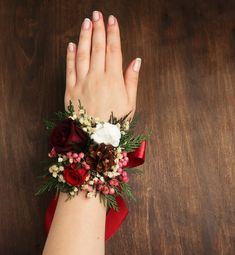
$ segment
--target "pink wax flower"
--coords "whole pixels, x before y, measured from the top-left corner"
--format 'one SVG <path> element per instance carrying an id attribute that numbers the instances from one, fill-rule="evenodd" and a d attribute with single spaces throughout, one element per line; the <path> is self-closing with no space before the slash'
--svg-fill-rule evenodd
<path id="1" fill-rule="evenodd" d="M 102 193 L 106 195 L 109 194 L 109 188 L 107 186 L 103 186 L 103 188 Z"/>
<path id="2" fill-rule="evenodd" d="M 129 177 L 127 176 L 123 176 L 122 180 L 125 184 L 126 183 L 129 181 Z"/>
<path id="3" fill-rule="evenodd" d="M 52 158 L 57 156 L 57 154 L 54 147 L 52 149 L 48 154 L 49 157 Z"/>
<path id="4" fill-rule="evenodd" d="M 113 186 L 118 186 L 119 184 L 119 183 L 117 179 L 111 179 L 109 182 L 110 185 Z"/>
<path id="5" fill-rule="evenodd" d="M 111 195 L 115 193 L 115 192 L 114 188 L 109 188 L 109 194 L 111 194 Z"/>

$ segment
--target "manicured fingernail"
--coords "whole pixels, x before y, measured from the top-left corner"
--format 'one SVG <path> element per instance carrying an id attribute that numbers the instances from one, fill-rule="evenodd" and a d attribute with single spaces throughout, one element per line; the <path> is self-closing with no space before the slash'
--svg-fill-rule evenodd
<path id="1" fill-rule="evenodd" d="M 141 58 L 136 58 L 134 64 L 133 65 L 133 69 L 135 72 L 139 72 L 141 65 L 141 60 L 142 62 Z"/>
<path id="2" fill-rule="evenodd" d="M 100 15 L 98 11 L 93 11 L 93 15 L 92 18 L 93 16 L 93 21 L 98 21 L 100 17 Z"/>
<path id="3" fill-rule="evenodd" d="M 68 45 L 69 52 L 70 50 L 71 52 L 74 51 L 74 47 L 75 48 L 73 43 L 71 41 Z"/>
<path id="4" fill-rule="evenodd" d="M 115 17 L 112 15 L 110 15 L 108 19 L 108 24 L 110 25 L 114 25 L 115 23 Z"/>
<path id="5" fill-rule="evenodd" d="M 90 19 L 89 18 L 85 18 L 82 25 L 83 29 L 87 29 L 86 30 L 90 28 Z"/>

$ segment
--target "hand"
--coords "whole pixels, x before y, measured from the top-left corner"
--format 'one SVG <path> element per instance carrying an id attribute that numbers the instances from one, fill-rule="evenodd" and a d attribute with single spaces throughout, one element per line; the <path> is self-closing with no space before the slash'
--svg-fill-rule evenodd
<path id="1" fill-rule="evenodd" d="M 122 117 L 131 111 L 130 117 L 133 117 L 136 107 L 136 100 L 138 80 L 139 71 L 142 59 L 138 58 L 134 59 L 129 65 L 123 77 L 122 56 L 119 28 L 117 20 L 113 15 L 109 16 L 107 27 L 107 39 L 102 13 L 94 10 L 91 22 L 87 17 L 83 22 L 80 33 L 79 41 L 78 45 L 71 43 L 68 44 L 67 55 L 66 80 L 65 103 L 66 110 L 70 100 L 78 110 L 78 98 L 89 114 L 93 117 L 97 117 L 104 121 L 108 120 L 112 110 L 116 118 Z"/>

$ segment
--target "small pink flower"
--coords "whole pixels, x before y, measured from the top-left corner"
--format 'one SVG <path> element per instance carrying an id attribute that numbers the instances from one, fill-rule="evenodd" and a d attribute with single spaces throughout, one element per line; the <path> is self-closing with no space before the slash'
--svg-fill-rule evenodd
<path id="1" fill-rule="evenodd" d="M 122 152 L 123 157 L 127 157 L 127 152 Z"/>
<path id="2" fill-rule="evenodd" d="M 51 151 L 51 152 L 48 153 L 48 157 L 53 158 L 51 157 L 56 157 L 57 155 L 57 154 L 54 147 L 53 147 Z"/>
<path id="3" fill-rule="evenodd" d="M 111 179 L 109 182 L 110 185 L 113 186 L 118 186 L 119 184 L 119 183 L 117 179 Z"/>
<path id="4" fill-rule="evenodd" d="M 118 170 L 118 174 L 119 172 L 120 174 L 124 171 L 123 170 L 122 168 L 118 168 L 117 172 Z"/>
<path id="5" fill-rule="evenodd" d="M 98 191 L 102 191 L 103 189 L 103 185 L 98 185 L 97 188 Z"/>
<path id="6" fill-rule="evenodd" d="M 78 159 L 78 154 L 77 153 L 73 153 L 72 156 L 72 157 L 76 159 L 77 157 Z"/>
<path id="7" fill-rule="evenodd" d="M 78 156 L 81 158 L 85 158 L 83 157 L 85 156 L 83 152 L 80 152 Z"/>
<path id="8" fill-rule="evenodd" d="M 122 166 L 126 166 L 127 165 L 127 161 L 124 161 L 122 164 Z"/>
<path id="9" fill-rule="evenodd" d="M 66 154 L 68 158 L 71 158 L 72 156 L 72 152 L 67 152 Z"/>
<path id="10" fill-rule="evenodd" d="M 114 194 L 115 192 L 114 188 L 109 188 L 109 194 Z"/>
<path id="11" fill-rule="evenodd" d="M 84 165 L 84 166 L 86 170 L 90 170 L 90 166 L 87 164 Z"/>
<path id="12" fill-rule="evenodd" d="M 123 181 L 125 183 L 127 183 L 129 181 L 129 177 L 127 176 L 123 176 L 122 182 Z"/>
<path id="13" fill-rule="evenodd" d="M 123 159 L 128 162 L 130 160 L 128 159 L 130 158 L 126 157 Z"/>
<path id="14" fill-rule="evenodd" d="M 107 186 L 103 186 L 103 188 L 102 193 L 106 195 L 109 194 L 109 188 Z"/>
<path id="15" fill-rule="evenodd" d="M 123 178 L 124 177 L 128 175 L 126 171 L 123 171 L 122 174 Z"/>

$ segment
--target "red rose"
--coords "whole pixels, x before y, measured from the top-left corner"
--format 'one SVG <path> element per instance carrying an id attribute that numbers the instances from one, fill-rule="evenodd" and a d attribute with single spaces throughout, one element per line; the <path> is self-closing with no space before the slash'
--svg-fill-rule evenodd
<path id="1" fill-rule="evenodd" d="M 87 170 L 83 169 L 84 168 L 74 169 L 71 166 L 71 164 L 64 169 L 64 177 L 65 181 L 73 186 L 78 186 L 84 183 L 85 181 L 85 179 L 88 174 Z"/>
<path id="2" fill-rule="evenodd" d="M 86 133 L 81 129 L 77 126 L 76 122 L 70 118 L 69 118 L 62 121 L 55 127 L 53 129 L 51 134 L 49 143 L 51 148 L 55 147 L 54 148 L 57 153 L 61 153 L 70 151 L 73 149 L 73 145 L 76 145 L 83 149 L 87 142 L 88 137 Z"/>

